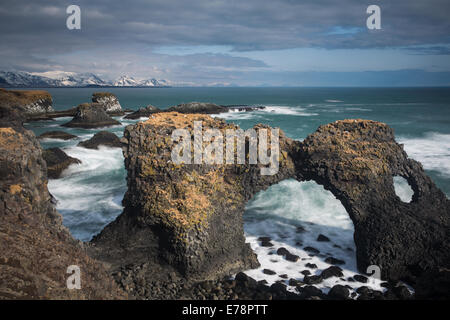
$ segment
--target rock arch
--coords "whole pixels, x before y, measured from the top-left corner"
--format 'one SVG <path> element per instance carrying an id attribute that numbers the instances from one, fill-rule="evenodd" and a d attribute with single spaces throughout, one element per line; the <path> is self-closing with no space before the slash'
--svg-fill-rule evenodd
<path id="1" fill-rule="evenodd" d="M 242 216 L 246 202 L 259 191 L 288 178 L 294 178 L 299 181 L 314 180 L 330 191 L 342 202 L 354 224 L 358 267 L 363 271 L 370 265 L 379 265 L 385 279 L 413 278 L 432 268 L 450 265 L 450 202 L 425 173 L 420 163 L 408 158 L 401 145 L 395 143 L 393 130 L 383 123 L 365 120 L 344 120 L 322 126 L 302 142 L 292 140 L 280 133 L 280 165 L 278 173 L 272 176 L 260 176 L 260 165 L 175 165 L 170 160 L 173 145 L 171 134 L 173 130 L 181 128 L 192 130 L 194 121 L 203 121 L 203 127 L 223 130 L 237 127 L 206 115 L 172 113 L 153 114 L 148 121 L 129 126 L 125 130 L 123 139 L 128 188 L 123 201 L 125 211 L 92 240 L 91 254 L 110 263 L 116 269 L 128 264 L 144 264 L 155 279 L 166 281 L 169 273 L 175 273 L 183 279 L 201 280 L 214 278 L 258 265 L 257 259 L 244 239 Z M 414 191 L 412 203 L 403 203 L 396 197 L 392 180 L 392 175 L 400 175 L 406 178 Z M 256 129 L 265 127 L 257 124 Z"/>

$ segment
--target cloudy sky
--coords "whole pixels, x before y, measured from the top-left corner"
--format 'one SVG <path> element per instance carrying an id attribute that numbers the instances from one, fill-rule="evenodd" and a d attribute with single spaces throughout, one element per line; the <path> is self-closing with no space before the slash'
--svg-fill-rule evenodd
<path id="1" fill-rule="evenodd" d="M 60 70 L 76 72 L 93 72 L 109 80 L 125 74 L 141 79 L 148 78 L 166 79 L 182 84 L 205 85 L 276 86 L 421 85 L 450 85 L 450 0 L 227 0 L 93 0 L 79 1 L 19 0 L 0 0 L 0 70 L 38 72 Z M 66 7 L 76 3 L 81 9 L 81 30 L 67 30 L 66 25 Z M 375 4 L 381 8 L 381 30 L 368 30 L 366 26 L 367 6 Z"/>

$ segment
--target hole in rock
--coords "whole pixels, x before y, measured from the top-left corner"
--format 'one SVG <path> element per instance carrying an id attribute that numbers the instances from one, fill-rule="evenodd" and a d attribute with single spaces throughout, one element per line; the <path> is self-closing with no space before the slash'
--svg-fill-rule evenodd
<path id="1" fill-rule="evenodd" d="M 394 176 L 393 179 L 394 187 L 396 195 L 401 199 L 401 201 L 408 203 L 411 202 L 414 192 L 406 179 L 400 176 Z"/>
<path id="2" fill-rule="evenodd" d="M 259 268 L 245 271 L 245 273 L 258 281 L 266 280 L 269 285 L 277 281 L 282 281 L 288 286 L 288 290 L 295 292 L 295 287 L 289 285 L 289 279 L 304 281 L 304 274 L 318 275 L 331 266 L 332 257 L 346 263 L 337 265 L 342 269 L 343 275 L 330 277 L 314 285 L 326 294 L 335 284 L 348 285 L 354 289 L 364 286 L 372 287 L 373 289 L 383 291 L 380 285 L 381 281 L 370 278 L 367 283 L 347 280 L 358 273 L 356 265 L 356 255 L 355 244 L 353 239 L 354 227 L 350 217 L 341 203 L 332 193 L 313 181 L 299 182 L 289 178 L 255 195 L 247 204 L 244 216 L 244 228 L 246 239 L 256 254 L 261 265 Z M 285 248 L 295 258 L 277 254 L 280 248 Z M 268 274 L 263 269 L 269 269 L 276 274 Z"/>

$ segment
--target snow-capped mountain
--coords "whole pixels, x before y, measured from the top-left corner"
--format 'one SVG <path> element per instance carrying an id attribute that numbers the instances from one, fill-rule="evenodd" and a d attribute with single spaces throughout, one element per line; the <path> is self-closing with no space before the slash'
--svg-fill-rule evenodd
<path id="1" fill-rule="evenodd" d="M 144 80 L 137 80 L 130 76 L 122 76 L 114 81 L 107 81 L 92 73 L 79 73 L 60 71 L 51 71 L 38 73 L 18 72 L 10 72 L 0 71 L 0 87 L 24 87 L 31 88 L 54 87 L 84 87 L 88 86 L 101 87 L 112 87 L 116 86 L 121 87 L 160 87 L 169 86 L 169 82 L 165 80 L 158 80 L 154 79 Z"/>
<path id="2" fill-rule="evenodd" d="M 115 86 L 128 87 L 126 86 L 141 87 L 157 87 L 168 86 L 168 82 L 165 80 L 157 80 L 153 78 L 152 79 L 144 80 L 137 80 L 134 78 L 130 76 L 125 75 L 120 77 L 115 81 L 113 85 Z"/>

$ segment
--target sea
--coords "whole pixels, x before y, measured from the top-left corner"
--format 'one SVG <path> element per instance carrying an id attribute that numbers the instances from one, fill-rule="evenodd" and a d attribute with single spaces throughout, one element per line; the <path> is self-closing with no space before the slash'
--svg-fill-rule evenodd
<path id="1" fill-rule="evenodd" d="M 342 119 L 369 119 L 386 123 L 394 129 L 396 140 L 403 145 L 409 157 L 421 162 L 427 173 L 446 195 L 450 197 L 450 88 L 105 88 L 51 88 L 46 90 L 52 94 L 54 110 L 63 110 L 91 100 L 92 92 L 105 91 L 115 93 L 124 109 L 136 109 L 149 105 L 165 109 L 171 106 L 194 101 L 215 103 L 221 105 L 265 105 L 264 109 L 248 112 L 233 112 L 216 115 L 245 129 L 259 123 L 281 128 L 288 137 L 301 141 L 323 124 Z M 352 291 L 363 285 L 379 290 L 384 290 L 376 273 L 368 277 L 367 283 L 361 283 L 351 278 L 356 274 L 365 274 L 366 270 L 357 270 L 353 237 L 354 227 L 342 204 L 328 191 L 314 182 L 298 182 L 294 180 L 285 180 L 257 194 L 247 203 L 244 215 L 244 228 L 247 241 L 256 253 L 261 267 L 245 272 L 257 280 L 266 280 L 269 285 L 277 281 L 284 281 L 290 290 L 295 291 L 286 280 L 291 278 L 302 280 L 305 274 L 317 275 L 330 266 L 324 259 L 331 256 L 344 261 L 342 268 L 344 276 L 330 278 L 315 286 L 325 293 L 335 284 L 347 285 Z M 60 130 L 76 135 L 78 139 L 67 141 L 47 139 L 41 141 L 43 148 L 60 147 L 70 156 L 80 159 L 83 163 L 70 166 L 59 179 L 49 179 L 48 188 L 57 200 L 57 209 L 63 216 L 64 225 L 68 227 L 75 238 L 88 241 L 123 211 L 122 199 L 126 190 L 126 173 L 121 149 L 102 147 L 97 151 L 76 146 L 80 141 L 89 139 L 99 130 L 108 130 L 121 137 L 125 126 L 141 120 L 127 120 L 122 117 L 114 117 L 122 123 L 114 127 L 95 129 L 74 129 L 59 126 L 71 119 L 66 117 L 50 121 L 27 122 L 26 127 L 38 135 L 47 131 Z M 406 181 L 396 176 L 394 182 L 396 193 L 404 201 L 410 201 L 412 192 Z M 281 246 L 300 257 L 299 262 L 290 262 L 275 253 Z M 269 236 L 274 247 L 262 247 L 258 237 Z M 304 248 L 309 246 L 319 250 L 319 254 L 312 254 Z M 325 236 L 331 241 L 317 241 L 319 233 Z M 268 275 L 263 269 L 271 269 L 276 274 Z M 304 228 L 304 232 L 297 232 L 298 227 Z"/>

